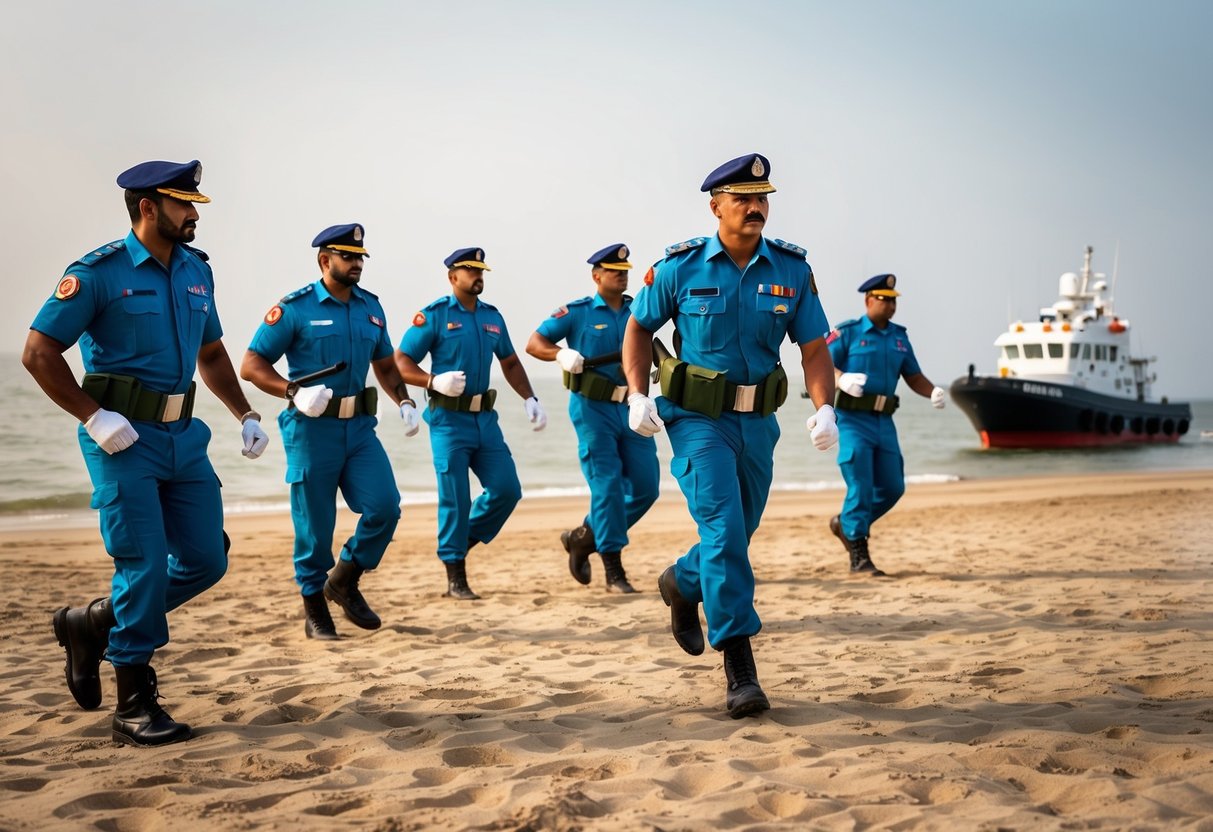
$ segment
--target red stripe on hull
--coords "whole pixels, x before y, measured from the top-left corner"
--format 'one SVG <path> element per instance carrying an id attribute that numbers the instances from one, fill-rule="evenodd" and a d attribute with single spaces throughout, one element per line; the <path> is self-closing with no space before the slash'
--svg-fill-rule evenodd
<path id="1" fill-rule="evenodd" d="M 1115 435 L 1089 432 L 1004 431 L 994 432 L 980 431 L 983 448 L 1030 449 L 1093 447 L 1151 443 L 1175 443 L 1180 439 L 1179 435 L 1165 435 L 1161 433 L 1152 436 L 1127 432 Z"/>

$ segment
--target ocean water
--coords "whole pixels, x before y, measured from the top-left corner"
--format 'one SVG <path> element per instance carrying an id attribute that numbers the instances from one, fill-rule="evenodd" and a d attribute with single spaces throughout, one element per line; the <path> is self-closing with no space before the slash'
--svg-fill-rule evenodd
<path id="1" fill-rule="evenodd" d="M 1213 431 L 1213 401 L 1193 401 L 1193 428 L 1178 444 L 1067 451 L 982 451 L 976 432 L 955 405 L 936 412 L 924 398 L 908 395 L 896 418 L 909 483 L 1076 473 L 1213 468 L 1213 438 L 1201 439 L 1201 431 Z M 0 354 L 0 446 L 3 450 L 3 475 L 0 479 L 0 528 L 42 528 L 96 523 L 88 505 L 91 487 L 76 440 L 76 421 L 48 400 L 21 365 L 18 354 Z M 533 384 L 549 415 L 545 431 L 532 432 L 521 402 L 498 375 L 495 380 L 502 427 L 516 462 L 526 497 L 588 494 L 577 460 L 577 439 L 567 414 L 567 392 L 562 389 L 554 363 L 529 370 Z M 249 397 L 271 438 L 270 446 L 258 461 L 242 457 L 239 425 L 200 383 L 196 414 L 212 427 L 211 459 L 223 485 L 225 511 L 231 513 L 286 510 L 289 489 L 284 482 L 285 459 L 274 418 L 283 403 L 249 387 Z M 775 490 L 844 489 L 834 453 L 813 450 L 804 425 L 811 403 L 794 395 L 778 414 L 783 436 L 775 451 Z M 437 498 L 426 425 L 416 437 L 405 438 L 399 419 L 386 396 L 381 396 L 380 437 L 390 457 L 405 506 L 433 504 Z M 671 451 L 665 434 L 658 436 L 658 453 L 663 464 L 663 499 L 683 499 L 667 469 Z M 934 379 L 946 387 L 952 376 Z"/>

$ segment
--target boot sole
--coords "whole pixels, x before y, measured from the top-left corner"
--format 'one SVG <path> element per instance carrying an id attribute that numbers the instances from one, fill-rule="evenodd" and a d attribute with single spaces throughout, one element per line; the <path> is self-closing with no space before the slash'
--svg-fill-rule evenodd
<path id="1" fill-rule="evenodd" d="M 560 537 L 562 545 L 569 557 L 568 565 L 570 573 L 577 582 L 583 585 L 589 585 L 592 581 L 592 574 L 589 562 L 589 557 L 591 553 L 587 553 L 583 556 L 574 552 L 571 543 L 571 531 L 566 531 L 561 533 Z M 584 571 L 579 571 L 574 564 L 579 558 L 583 558 Z"/>
<path id="2" fill-rule="evenodd" d="M 380 628 L 382 624 L 380 619 L 369 619 L 361 618 L 354 616 L 346 606 L 346 602 L 338 595 L 330 590 L 326 582 L 323 591 L 324 596 L 327 600 L 336 604 L 341 608 L 344 615 L 350 622 L 363 629 L 370 630 L 375 630 Z"/>
<path id="3" fill-rule="evenodd" d="M 770 709 L 770 703 L 764 694 L 747 701 L 735 704 L 729 711 L 730 718 L 739 719 L 761 713 Z"/>
<path id="4" fill-rule="evenodd" d="M 67 633 L 66 617 L 70 608 L 65 606 L 54 613 L 52 622 L 54 631 L 58 644 L 66 650 L 65 679 L 67 687 L 80 708 L 87 710 L 95 710 L 101 706 L 103 699 L 99 695 L 95 704 L 89 704 L 90 700 L 84 700 L 74 684 L 71 670 L 72 660 L 72 653 L 70 645 L 70 640 Z"/>
<path id="5" fill-rule="evenodd" d="M 187 730 L 187 732 L 182 736 L 159 742 L 141 742 L 130 736 L 116 731 L 112 731 L 112 740 L 121 745 L 127 745 L 144 748 L 155 747 L 174 744 L 187 741 L 194 738 L 193 730 Z"/>

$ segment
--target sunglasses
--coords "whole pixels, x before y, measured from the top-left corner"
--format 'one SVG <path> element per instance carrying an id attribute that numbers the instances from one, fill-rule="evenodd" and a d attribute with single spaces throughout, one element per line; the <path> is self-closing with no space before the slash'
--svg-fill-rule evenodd
<path id="1" fill-rule="evenodd" d="M 330 250 L 330 253 L 338 257 L 345 262 L 364 261 L 364 255 L 355 253 L 334 250 Z"/>
<path id="2" fill-rule="evenodd" d="M 868 296 L 875 300 L 882 301 L 888 303 L 896 303 L 897 298 L 893 296 L 873 295 Z"/>

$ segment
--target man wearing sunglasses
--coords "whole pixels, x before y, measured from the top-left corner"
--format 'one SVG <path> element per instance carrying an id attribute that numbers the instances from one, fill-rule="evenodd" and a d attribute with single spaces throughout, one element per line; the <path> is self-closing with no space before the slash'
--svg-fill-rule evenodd
<path id="1" fill-rule="evenodd" d="M 337 603 L 351 622 L 362 629 L 375 630 L 382 624 L 359 590 L 360 576 L 378 565 L 394 533 L 400 516 L 400 497 L 388 458 L 375 433 L 378 392 L 365 384 L 369 368 L 400 411 L 407 437 L 419 431 L 419 414 L 394 363 L 384 310 L 376 296 L 359 286 L 365 257 L 363 225 L 353 223 L 328 227 L 312 240 L 322 278 L 284 297 L 267 312 L 242 362 L 241 376 L 265 392 L 289 401 L 278 419 L 287 458 L 287 473 L 295 535 L 294 555 L 295 577 L 303 598 L 306 637 L 326 640 L 339 638 L 325 599 Z M 353 535 L 345 542 L 335 563 L 332 548 L 338 488 L 350 509 L 361 515 Z M 286 355 L 290 380 L 281 376 L 272 365 Z M 323 371 L 325 377 L 303 385 L 294 380 Z"/>
<path id="2" fill-rule="evenodd" d="M 944 389 L 934 385 L 921 371 L 908 338 L 906 328 L 891 321 L 897 307 L 896 276 L 881 273 L 860 284 L 859 291 L 865 295 L 865 316 L 841 323 L 826 337 L 837 378 L 837 400 L 835 405 L 840 436 L 838 462 L 848 489 L 841 512 L 829 521 L 830 531 L 841 540 L 849 555 L 851 573 L 884 577 L 870 558 L 868 544 L 870 526 L 892 508 L 904 493 L 904 465 L 892 416 L 900 403 L 895 391 L 899 379 L 904 379 L 911 390 L 929 399 L 936 409 L 944 407 Z"/>

